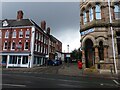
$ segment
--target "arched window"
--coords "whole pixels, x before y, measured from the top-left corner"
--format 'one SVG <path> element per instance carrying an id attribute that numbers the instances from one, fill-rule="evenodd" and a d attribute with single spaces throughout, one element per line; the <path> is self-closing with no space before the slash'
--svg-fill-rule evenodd
<path id="1" fill-rule="evenodd" d="M 84 11 L 83 14 L 84 24 L 88 23 L 87 22 L 87 18 L 86 11 Z"/>
<path id="2" fill-rule="evenodd" d="M 91 22 L 93 19 L 93 9 L 91 7 L 89 10 L 89 18 Z"/>
<path id="3" fill-rule="evenodd" d="M 95 12 L 96 10 L 96 19 L 101 19 L 101 9 L 99 5 L 97 3 L 96 7 Z"/>
<path id="4" fill-rule="evenodd" d="M 115 6 L 114 11 L 115 15 L 115 19 L 120 19 L 120 5 L 115 5 L 114 8 Z"/>

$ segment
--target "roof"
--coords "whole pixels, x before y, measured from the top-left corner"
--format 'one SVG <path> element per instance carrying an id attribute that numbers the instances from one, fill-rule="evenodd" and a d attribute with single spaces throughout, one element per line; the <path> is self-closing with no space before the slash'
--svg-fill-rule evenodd
<path id="1" fill-rule="evenodd" d="M 35 25 L 29 20 L 31 19 L 25 19 L 17 20 L 13 20 L 3 19 L 5 20 L 0 20 L 0 27 L 12 27 L 25 26 L 30 26 Z"/>

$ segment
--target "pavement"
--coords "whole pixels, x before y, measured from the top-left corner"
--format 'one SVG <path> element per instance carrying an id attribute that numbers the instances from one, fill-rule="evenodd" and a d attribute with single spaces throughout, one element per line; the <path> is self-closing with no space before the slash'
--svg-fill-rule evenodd
<path id="1" fill-rule="evenodd" d="M 78 63 L 68 63 L 70 64 L 66 63 L 61 64 L 63 65 L 57 66 L 43 66 L 31 68 L 3 68 L 2 71 L 4 72 L 5 71 L 20 72 L 29 73 L 27 72 L 32 73 L 39 73 L 54 74 L 66 75 L 73 76 L 82 76 L 93 77 L 100 78 L 117 79 L 119 80 L 120 78 L 120 70 L 118 70 L 118 74 L 116 74 L 109 72 L 105 73 L 107 72 L 101 72 L 103 73 L 97 72 L 89 72 L 82 69 L 78 69 L 77 64 Z"/>

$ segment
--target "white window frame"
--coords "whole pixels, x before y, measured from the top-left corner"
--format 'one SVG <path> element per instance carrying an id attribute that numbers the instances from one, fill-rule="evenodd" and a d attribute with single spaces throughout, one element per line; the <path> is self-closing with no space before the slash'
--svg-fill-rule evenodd
<path id="1" fill-rule="evenodd" d="M 41 34 L 39 32 L 39 42 L 41 38 Z"/>
<path id="2" fill-rule="evenodd" d="M 36 32 L 36 41 L 38 38 L 38 32 Z"/>
<path id="3" fill-rule="evenodd" d="M 29 43 L 27 39 L 24 44 L 24 50 L 28 50 L 29 48 Z M 26 43 L 28 43 L 28 49 L 26 49 Z"/>
<path id="4" fill-rule="evenodd" d="M 3 50 L 7 50 L 8 48 L 8 42 L 6 41 L 5 40 Z M 7 43 L 7 49 L 5 49 L 5 43 Z"/>
<path id="5" fill-rule="evenodd" d="M 35 42 L 35 51 L 37 51 L 37 44 Z"/>
<path id="6" fill-rule="evenodd" d="M 0 29 L 0 38 L 2 38 L 2 31 Z"/>
<path id="7" fill-rule="evenodd" d="M 23 38 L 23 33 L 22 28 L 19 32 L 19 38 Z M 21 35 L 22 33 L 22 37 Z"/>
<path id="8" fill-rule="evenodd" d="M 43 51 L 43 46 L 41 46 L 41 54 Z"/>
<path id="9" fill-rule="evenodd" d="M 28 28 L 25 33 L 25 37 L 28 38 L 30 37 L 30 30 Z"/>
<path id="10" fill-rule="evenodd" d="M 16 46 L 16 44 L 14 40 L 11 44 L 11 50 L 14 50 L 15 50 Z M 13 49 L 13 43 L 15 43 L 15 48 Z"/>
<path id="11" fill-rule="evenodd" d="M 12 38 L 16 38 L 16 30 L 14 30 L 12 34 Z"/>
<path id="12" fill-rule="evenodd" d="M 9 38 L 9 32 L 8 29 L 5 33 L 5 38 Z"/>
<path id="13" fill-rule="evenodd" d="M 40 45 L 38 45 L 38 52 L 40 52 Z"/>

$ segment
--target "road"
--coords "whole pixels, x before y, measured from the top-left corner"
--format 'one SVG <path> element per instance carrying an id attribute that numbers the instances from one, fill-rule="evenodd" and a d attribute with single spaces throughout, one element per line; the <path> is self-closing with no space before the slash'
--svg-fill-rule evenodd
<path id="1" fill-rule="evenodd" d="M 107 79 L 106 77 L 106 79 L 92 77 L 72 76 L 63 75 L 53 74 L 49 74 L 37 73 L 17 72 L 4 72 L 2 75 L 1 73 L 2 77 L 2 81 L 3 79 L 2 86 L 4 88 L 117 88 L 119 87 L 116 80 L 112 79 Z"/>

